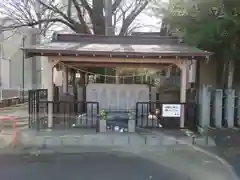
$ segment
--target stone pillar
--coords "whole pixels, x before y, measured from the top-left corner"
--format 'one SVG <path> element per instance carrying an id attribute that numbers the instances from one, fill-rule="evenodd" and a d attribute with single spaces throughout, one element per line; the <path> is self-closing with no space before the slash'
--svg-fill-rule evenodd
<path id="1" fill-rule="evenodd" d="M 200 121 L 199 123 L 200 127 L 204 128 L 204 129 L 208 127 L 210 124 L 210 105 L 211 93 L 208 86 L 203 85 L 201 89 L 199 98 L 201 99 L 199 99 L 200 111 Z"/>
<path id="2" fill-rule="evenodd" d="M 235 90 L 231 89 L 230 89 L 226 90 L 226 92 L 227 100 L 225 105 L 226 109 L 225 107 L 226 114 L 227 126 L 229 128 L 233 128 L 234 126 L 234 113 L 235 107 L 234 109 L 235 103 Z"/>
<path id="3" fill-rule="evenodd" d="M 185 118 L 185 109 L 186 99 L 187 83 L 187 69 L 188 69 L 187 65 L 188 60 L 183 60 L 181 63 L 180 67 L 181 69 L 181 76 L 180 97 L 180 103 L 182 103 L 181 108 L 180 124 L 180 128 L 184 128 Z"/>
<path id="4" fill-rule="evenodd" d="M 48 60 L 48 58 L 44 59 L 42 62 L 43 69 L 42 73 L 43 88 L 48 90 L 48 101 L 52 102 L 53 100 L 53 65 L 52 61 Z M 53 126 L 53 105 L 54 104 L 50 103 L 48 105 L 48 127 L 50 130 Z"/>
<path id="5" fill-rule="evenodd" d="M 216 127 L 218 128 L 222 128 L 222 119 L 223 101 L 222 102 L 223 98 L 223 90 L 219 89 L 216 89 L 216 90 L 214 94 L 214 122 Z"/>

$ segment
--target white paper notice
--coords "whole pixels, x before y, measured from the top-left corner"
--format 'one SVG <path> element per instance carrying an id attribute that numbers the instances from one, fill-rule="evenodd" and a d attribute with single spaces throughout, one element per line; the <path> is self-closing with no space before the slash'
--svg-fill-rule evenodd
<path id="1" fill-rule="evenodd" d="M 162 107 L 162 116 L 165 117 L 180 117 L 181 115 L 181 104 L 163 104 Z"/>

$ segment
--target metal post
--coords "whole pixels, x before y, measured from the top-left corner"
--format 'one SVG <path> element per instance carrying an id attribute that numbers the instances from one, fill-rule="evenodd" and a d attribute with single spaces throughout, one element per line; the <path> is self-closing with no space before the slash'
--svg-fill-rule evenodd
<path id="1" fill-rule="evenodd" d="M 23 51 L 22 58 L 22 102 L 24 102 L 24 94 L 25 84 L 24 86 L 25 82 L 25 71 L 24 73 L 25 67 L 24 69 L 25 63 L 25 55 Z M 22 43 L 23 49 L 25 46 L 25 41 L 26 37 L 24 35 L 22 39 Z"/>
<path id="2" fill-rule="evenodd" d="M 0 99 L 1 97 L 0 101 L 4 100 L 3 99 L 2 90 L 3 89 L 2 84 L 3 83 L 2 80 L 2 70 L 1 66 L 2 68 L 3 53 L 3 44 L 4 38 L 3 29 L 1 28 L 3 28 L 1 24 L 0 29 L 0 42 L 1 40 L 0 45 L 0 85 L 1 93 L 0 91 L 1 95 Z"/>

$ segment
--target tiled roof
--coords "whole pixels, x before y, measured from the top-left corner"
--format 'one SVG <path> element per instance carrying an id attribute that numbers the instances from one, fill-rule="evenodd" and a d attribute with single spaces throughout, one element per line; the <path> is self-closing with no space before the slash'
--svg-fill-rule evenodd
<path id="1" fill-rule="evenodd" d="M 128 36 L 123 37 L 115 36 L 102 36 L 67 34 L 57 34 L 51 43 L 35 45 L 24 49 L 28 56 L 41 55 L 45 54 L 47 56 L 59 54 L 72 56 L 70 55 L 77 55 L 75 54 L 86 56 L 92 55 L 96 55 L 129 56 L 143 56 L 147 57 L 170 56 L 207 56 L 211 55 L 211 53 L 199 49 L 179 42 L 178 38 L 170 37 L 150 37 Z"/>

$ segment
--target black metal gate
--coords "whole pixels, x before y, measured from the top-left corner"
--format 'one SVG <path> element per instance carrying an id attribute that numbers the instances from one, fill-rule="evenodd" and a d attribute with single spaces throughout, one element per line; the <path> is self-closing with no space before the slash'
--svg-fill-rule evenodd
<path id="1" fill-rule="evenodd" d="M 37 122 L 38 116 L 38 112 L 37 112 L 39 109 L 39 101 L 42 100 L 47 100 L 48 93 L 47 89 L 37 89 L 33 90 L 29 90 L 28 93 L 28 105 L 29 121 L 29 128 L 31 128 L 35 126 L 38 126 L 38 120 Z"/>
<path id="2" fill-rule="evenodd" d="M 165 102 L 167 103 L 160 102 L 156 101 L 158 102 L 137 102 L 136 105 L 136 126 L 137 126 L 141 128 L 158 128 L 155 113 L 157 109 L 160 113 L 159 120 L 160 121 L 162 126 L 167 129 L 179 129 L 180 127 L 180 117 L 163 117 L 162 114 L 162 108 L 163 104 L 178 104 L 182 106 L 180 107 L 185 107 L 185 121 L 184 128 L 187 128 L 192 130 L 196 130 L 197 124 L 196 126 L 197 118 L 197 114 L 196 109 L 197 111 L 197 105 L 195 102 L 181 103 L 177 102 L 175 103 L 171 103 Z"/>
<path id="3" fill-rule="evenodd" d="M 48 128 L 49 109 L 52 109 L 54 111 L 50 115 L 53 119 L 53 128 L 97 128 L 98 121 L 99 117 L 99 103 L 97 102 L 76 101 L 72 100 L 67 101 L 61 100 L 47 101 L 47 90 L 43 89 L 36 90 L 29 90 L 29 128 L 34 127 L 38 130 Z"/>

